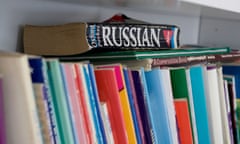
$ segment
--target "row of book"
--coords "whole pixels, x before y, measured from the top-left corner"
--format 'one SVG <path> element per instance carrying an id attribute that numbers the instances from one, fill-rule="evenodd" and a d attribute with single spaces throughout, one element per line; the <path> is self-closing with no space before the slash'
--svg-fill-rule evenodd
<path id="1" fill-rule="evenodd" d="M 98 53 L 93 57 L 98 60 L 89 62 L 94 54 L 87 55 L 77 57 L 77 60 L 72 57 L 47 58 L 18 53 L 0 52 L 0 70 L 2 83 L 1 87 L 3 91 L 1 98 L 1 143 L 22 143 L 26 144 L 57 143 L 69 144 L 82 143 L 174 143 L 201 143 L 230 144 L 239 142 L 239 102 L 240 92 L 239 83 L 240 77 L 239 52 L 232 52 L 227 48 L 211 48 L 153 51 L 146 51 L 138 53 L 129 54 L 127 59 L 120 60 L 121 55 L 117 52 L 115 56 L 111 53 L 111 61 L 102 59 L 103 54 L 108 56 L 109 52 Z M 179 60 L 167 64 L 163 61 L 175 59 Z M 180 63 L 187 58 L 193 62 Z M 151 66 L 145 67 L 146 58 Z M 159 62 L 154 65 L 153 61 Z M 133 57 L 138 58 L 133 61 Z M 120 52 L 125 53 L 130 51 Z"/>

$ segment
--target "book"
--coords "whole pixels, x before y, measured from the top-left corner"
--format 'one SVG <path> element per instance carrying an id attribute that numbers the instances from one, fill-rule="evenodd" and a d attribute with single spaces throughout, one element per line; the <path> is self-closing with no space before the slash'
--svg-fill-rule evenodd
<path id="1" fill-rule="evenodd" d="M 167 77 L 166 73 L 165 73 L 159 68 L 152 69 L 154 70 L 144 72 L 144 76 L 146 81 L 146 85 L 147 93 L 146 98 L 150 120 L 152 128 L 152 137 L 155 143 L 176 143 L 176 141 L 174 141 L 174 133 L 172 133 L 170 125 L 171 120 L 168 115 L 171 114 L 168 110 L 169 103 L 168 102 L 166 97 L 168 97 L 166 90 L 164 88 L 164 81 L 163 77 Z M 176 118 L 174 122 L 175 124 L 176 122 Z M 170 79 L 170 74 L 169 76 L 169 81 Z M 174 117 L 175 119 L 175 114 Z"/>
<path id="2" fill-rule="evenodd" d="M 180 144 L 192 144 L 193 142 L 192 131 L 191 126 L 190 115 L 188 107 L 188 100 L 186 99 L 181 99 L 177 98 L 179 99 L 174 99 L 174 103 L 176 112 L 176 116 L 178 128 L 179 138 Z"/>
<path id="3" fill-rule="evenodd" d="M 94 128 L 92 123 L 91 120 L 91 112 L 93 112 L 88 110 L 90 110 L 88 104 L 89 106 L 89 102 L 87 100 L 88 96 L 87 91 L 85 80 L 85 76 L 83 70 L 83 63 L 75 63 L 74 66 L 74 70 L 76 74 L 76 78 L 75 82 L 77 86 L 78 92 L 78 100 L 81 108 L 81 115 L 84 124 L 83 126 L 85 131 L 85 135 L 87 139 L 87 143 L 95 143 L 96 141 L 96 136 L 94 132 Z"/>
<path id="4" fill-rule="evenodd" d="M 86 83 L 88 87 L 90 96 L 89 98 L 90 98 L 91 105 L 94 117 L 94 122 L 97 133 L 98 142 L 103 144 L 106 143 L 105 132 L 103 128 L 103 124 L 100 112 L 100 102 L 99 98 L 98 91 L 96 84 L 96 79 L 94 73 L 94 69 L 93 65 L 89 64 L 87 64 L 86 67 L 85 75 L 88 75 L 86 76 L 87 80 L 87 83 Z"/>
<path id="5" fill-rule="evenodd" d="M 123 111 L 123 117 L 126 125 L 126 129 L 128 137 L 129 143 L 137 143 L 136 137 L 135 130 L 133 122 L 132 114 L 130 105 L 128 97 L 127 89 L 126 87 L 125 78 L 123 73 L 123 69 L 121 64 L 112 64 L 110 65 L 97 65 L 95 68 L 97 69 L 112 68 L 114 69 L 117 80 L 118 89 L 120 98 L 121 107 Z"/>
<path id="6" fill-rule="evenodd" d="M 71 114 L 69 109 L 68 102 L 64 89 L 64 83 L 61 69 L 59 60 L 57 59 L 48 59 L 46 62 L 48 68 L 47 73 L 48 71 L 48 77 L 51 91 L 51 95 L 53 100 L 54 109 L 56 114 L 57 122 L 57 124 L 59 128 L 59 136 L 62 144 L 63 143 L 74 143 L 74 138 L 73 134 L 72 125 L 70 117 L 70 113 Z"/>
<path id="7" fill-rule="evenodd" d="M 188 59 L 193 59 L 195 55 L 196 56 L 200 56 L 222 54 L 227 54 L 231 51 L 229 47 L 205 47 L 203 48 L 186 48 L 172 49 L 152 50 L 119 50 L 100 52 L 90 52 L 78 55 L 59 56 L 59 59 L 67 61 L 67 60 L 71 61 L 84 60 L 88 60 L 92 62 L 96 62 L 100 61 L 105 62 L 121 62 L 133 60 L 141 60 L 150 59 L 152 63 L 152 59 L 158 59 L 171 58 L 175 59 L 181 57 L 185 57 L 192 56 Z M 206 57 L 199 57 L 201 58 L 196 58 L 198 59 L 202 59 Z"/>
<path id="8" fill-rule="evenodd" d="M 33 87 L 31 77 L 31 71 L 28 62 L 28 56 L 24 54 L 17 53 L 11 52 L 0 52 L 0 73 L 2 74 L 3 86 L 4 115 L 6 132 L 6 143 L 17 144 L 21 143 L 28 144 L 43 144 L 41 131 L 36 104 L 34 96 Z"/>
<path id="9" fill-rule="evenodd" d="M 218 66 L 217 69 L 218 82 L 219 88 L 219 95 L 220 103 L 221 117 L 222 121 L 223 135 L 224 143 L 231 143 L 231 138 L 229 126 L 229 122 L 227 110 L 226 104 L 227 105 L 226 97 L 224 89 L 224 82 L 223 78 L 222 67 L 220 66 Z"/>
<path id="10" fill-rule="evenodd" d="M 203 74 L 205 66 L 203 65 L 196 65 L 189 67 L 186 71 L 186 77 L 188 77 L 188 79 L 187 83 L 190 83 L 187 85 L 190 85 L 190 90 L 192 93 L 192 97 L 194 105 L 194 112 L 195 116 L 197 133 L 198 137 L 198 142 L 199 144 L 203 143 L 205 144 L 209 144 L 211 143 L 210 126 L 209 128 L 208 117 L 207 105 L 206 96 L 206 91 L 204 85 L 204 76 Z M 181 86 L 181 83 L 178 84 Z"/>
<path id="11" fill-rule="evenodd" d="M 36 100 L 39 117 L 42 130 L 43 138 L 44 143 L 56 143 L 60 141 L 59 134 L 59 130 L 56 123 L 56 116 L 51 97 L 50 90 L 49 82 L 47 76 L 47 71 L 45 59 L 41 57 L 34 56 L 29 56 L 28 58 L 30 69 L 31 67 L 31 76 L 34 89 L 35 97 Z"/>
<path id="12" fill-rule="evenodd" d="M 124 120 L 124 116 L 122 108 L 121 103 L 118 86 L 117 82 L 117 78 L 115 74 L 115 70 L 112 68 L 108 68 L 110 69 L 95 69 L 94 72 L 95 74 L 97 87 L 99 92 L 99 96 L 100 102 L 106 103 L 107 104 L 107 108 L 110 120 L 110 122 L 114 139 L 114 142 L 119 144 L 124 143 L 128 143 L 128 137 L 126 129 L 126 125 Z"/>
<path id="13" fill-rule="evenodd" d="M 191 89 L 191 86 L 189 82 L 189 78 L 187 75 L 187 68 L 183 67 L 177 67 L 175 68 L 171 68 L 170 70 L 171 80 L 173 95 L 174 99 L 179 98 L 186 98 L 188 101 L 188 105 L 190 113 L 190 118 L 192 131 L 192 135 L 194 142 L 195 143 L 197 144 L 199 140 L 198 139 L 197 129 L 196 125 L 196 121 L 194 105 L 193 97 Z"/>
<path id="14" fill-rule="evenodd" d="M 127 68 L 123 68 L 123 72 L 126 84 L 126 85 L 128 96 L 130 108 L 132 115 L 133 122 L 135 130 L 136 138 L 138 144 L 142 144 L 143 142 L 141 141 L 145 139 L 141 138 L 140 128 L 139 128 L 140 126 L 139 122 L 141 121 L 138 121 L 136 111 L 134 106 L 136 102 L 136 100 L 135 102 L 133 96 L 134 90 L 132 86 L 131 88 L 131 82 L 130 78 L 133 78 L 129 76 L 132 74 L 128 72 L 129 70 Z"/>
<path id="15" fill-rule="evenodd" d="M 111 48 L 112 50 L 123 49 L 154 49 L 179 48 L 179 38 L 180 28 L 174 25 L 142 23 L 113 22 L 97 22 L 93 23 L 87 22 L 74 22 L 76 23 L 71 23 L 55 25 L 44 25 L 46 26 L 38 25 L 25 25 L 23 30 L 24 52 L 29 54 L 46 55 L 67 55 L 78 54 L 86 52 L 90 50 L 103 49 L 107 49 Z"/>
<path id="16" fill-rule="evenodd" d="M 219 88 L 218 77 L 217 73 L 217 69 L 216 65 L 208 65 L 204 71 L 204 76 L 205 86 L 207 97 L 206 95 L 207 105 L 208 115 L 208 119 L 210 130 L 211 139 L 211 143 L 215 143 L 222 144 L 224 143 L 223 134 L 223 129 L 221 115 L 220 95 Z"/>
<path id="17" fill-rule="evenodd" d="M 5 119 L 4 104 L 4 97 L 3 92 L 4 94 L 3 90 L 4 92 L 3 85 L 3 78 L 1 74 L 0 76 L 0 143 L 4 144 L 5 142 L 6 144 L 6 132 Z"/>
<path id="18" fill-rule="evenodd" d="M 146 86 L 144 89 L 144 84 L 143 79 L 144 79 L 143 75 L 144 71 L 140 70 L 131 70 L 131 74 L 133 79 L 134 86 L 136 95 L 133 95 L 136 101 L 137 101 L 137 105 L 135 105 L 136 110 L 139 109 L 138 121 L 141 122 L 142 122 L 143 130 L 144 134 L 141 135 L 144 135 L 145 141 L 147 143 L 152 143 L 154 142 L 151 135 L 151 125 L 150 118 L 149 116 L 147 103 L 146 98 Z M 139 117 L 140 114 L 140 119 Z"/>
<path id="19" fill-rule="evenodd" d="M 228 115 L 229 117 L 230 127 L 229 125 L 232 134 L 233 142 L 236 143 L 237 143 L 239 138 L 238 137 L 238 129 L 236 123 L 237 119 L 236 110 L 237 106 L 236 105 L 236 101 L 237 97 L 236 99 L 235 80 L 235 76 L 233 75 L 228 75 L 224 74 L 223 77 L 226 82 L 226 93 L 228 97 L 227 97 L 229 101 L 229 107 L 230 111 Z"/>

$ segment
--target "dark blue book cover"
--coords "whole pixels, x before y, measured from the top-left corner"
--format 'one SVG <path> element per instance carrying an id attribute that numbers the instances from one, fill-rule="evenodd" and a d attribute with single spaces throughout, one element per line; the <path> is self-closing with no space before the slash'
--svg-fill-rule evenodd
<path id="1" fill-rule="evenodd" d="M 135 87 L 135 92 L 136 92 L 138 108 L 139 108 L 142 122 L 144 132 L 146 140 L 145 139 L 146 143 L 153 143 L 151 135 L 151 126 L 150 119 L 148 115 L 148 111 L 147 106 L 145 100 L 144 90 L 142 82 L 141 77 L 140 71 L 132 71 L 132 75 Z"/>
<path id="2" fill-rule="evenodd" d="M 135 132 L 138 144 L 142 144 L 141 136 L 139 128 L 139 124 L 137 119 L 136 112 L 134 105 L 134 103 L 136 103 L 133 98 L 133 89 L 131 89 L 130 81 L 128 71 L 125 67 L 123 70 L 126 85 L 128 96 L 129 101 L 132 115 L 134 127 L 135 127 Z"/>

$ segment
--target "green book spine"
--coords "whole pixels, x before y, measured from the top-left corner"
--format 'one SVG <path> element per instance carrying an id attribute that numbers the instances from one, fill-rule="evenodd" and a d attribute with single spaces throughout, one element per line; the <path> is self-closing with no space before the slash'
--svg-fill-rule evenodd
<path id="1" fill-rule="evenodd" d="M 55 60 L 51 60 L 47 61 L 48 71 L 49 82 L 51 90 L 53 103 L 57 119 L 57 125 L 59 129 L 59 136 L 62 144 L 67 144 L 67 143 L 71 144 L 74 143 L 73 131 L 72 130 L 71 123 L 69 115 L 70 114 L 68 108 L 66 96 L 64 90 L 64 85 L 61 73 L 59 62 L 57 59 L 53 59 Z"/>

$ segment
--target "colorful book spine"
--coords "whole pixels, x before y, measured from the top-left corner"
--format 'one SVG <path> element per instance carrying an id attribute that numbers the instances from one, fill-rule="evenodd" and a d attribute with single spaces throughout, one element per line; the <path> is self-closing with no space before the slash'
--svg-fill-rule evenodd
<path id="1" fill-rule="evenodd" d="M 70 113 L 68 105 L 67 100 L 64 89 L 64 84 L 62 75 L 59 61 L 56 59 L 50 59 L 47 61 L 48 71 L 48 75 L 50 86 L 51 89 L 53 102 L 55 111 L 56 111 L 57 123 L 60 131 L 59 136 L 61 140 L 61 143 L 74 143 L 74 140 L 72 128 L 72 124 L 69 117 Z"/>

